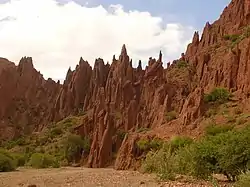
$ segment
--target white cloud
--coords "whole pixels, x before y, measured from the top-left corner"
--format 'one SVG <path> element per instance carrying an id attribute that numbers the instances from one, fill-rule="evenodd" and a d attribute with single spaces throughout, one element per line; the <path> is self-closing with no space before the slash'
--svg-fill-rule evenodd
<path id="1" fill-rule="evenodd" d="M 163 20 L 159 17 L 153 17 L 150 13 L 146 12 L 133 11 L 125 12 L 121 5 L 111 5 L 107 10 L 101 6 L 89 8 L 77 4 L 73 2 L 69 2 L 65 4 L 60 4 L 53 0 L 14 0 L 0 5 L 0 36 L 0 55 L 18 63 L 22 56 L 32 56 L 35 67 L 43 73 L 46 78 L 51 77 L 55 79 L 63 79 L 69 66 L 74 68 L 81 56 L 93 66 L 95 58 L 101 57 L 106 61 L 111 61 L 113 54 L 119 55 L 123 43 L 125 43 L 129 54 L 133 59 L 135 64 L 139 58 L 146 63 L 150 56 L 158 56 L 159 50 L 162 50 L 166 62 L 179 57 L 181 52 L 184 52 L 187 44 L 190 40 L 193 33 L 193 28 L 184 26 L 178 23 L 173 23 L 164 25 Z"/>

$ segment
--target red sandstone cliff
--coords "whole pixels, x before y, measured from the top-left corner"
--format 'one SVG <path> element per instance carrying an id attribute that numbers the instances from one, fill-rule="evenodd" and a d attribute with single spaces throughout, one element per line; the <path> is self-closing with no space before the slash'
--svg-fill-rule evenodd
<path id="1" fill-rule="evenodd" d="M 19 65 L 17 66 L 7 60 L 0 61 L 0 129 L 1 139 L 11 139 L 20 135 L 21 134 L 26 133 L 28 134 L 35 130 L 40 130 L 43 126 L 47 125 L 50 114 L 49 109 L 52 109 L 55 98 L 61 86 L 50 79 L 46 81 L 43 78 L 41 74 L 34 69 L 31 58 L 25 58 L 27 57 L 21 59 Z"/>
<path id="2" fill-rule="evenodd" d="M 215 87 L 222 86 L 228 88 L 243 100 L 248 100 L 250 88 L 250 59 L 249 55 L 250 49 L 250 31 L 248 25 L 250 21 L 250 0 L 234 0 L 225 9 L 219 19 L 212 24 L 207 23 L 200 40 L 199 34 L 195 32 L 192 43 L 188 45 L 186 53 L 182 55 L 181 59 L 176 61 L 165 70 L 162 65 L 162 54 L 160 53 L 158 59 L 150 58 L 147 67 L 143 70 L 139 61 L 137 68 L 132 68 L 132 60 L 128 57 L 125 44 L 122 48 L 121 53 L 117 60 L 114 56 L 111 65 L 107 64 L 101 59 L 97 59 L 93 68 L 81 58 L 79 64 L 73 72 L 69 69 L 63 86 L 50 80 L 44 80 L 41 74 L 34 69 L 31 58 L 23 58 L 17 67 L 5 59 L 0 59 L 0 133 L 2 138 L 12 137 L 40 129 L 51 121 L 57 121 L 66 117 L 71 114 L 75 115 L 82 111 L 86 113 L 82 118 L 82 125 L 77 129 L 80 134 L 90 136 L 92 143 L 88 161 L 88 167 L 104 167 L 110 164 L 117 152 L 115 168 L 120 169 L 127 169 L 136 163 L 134 159 L 138 153 L 135 142 L 141 136 L 168 138 L 175 134 L 186 134 L 197 137 L 200 133 L 199 123 L 204 111 L 203 94 Z M 166 112 L 176 111 L 178 115 L 177 119 L 170 122 L 166 120 Z M 149 132 L 143 135 L 136 133 L 139 128 L 150 128 Z M 233 34 L 238 36 L 236 42 L 224 38 Z M 124 139 L 119 136 L 119 132 L 130 132 Z M 177 66 L 180 61 L 186 62 L 188 65 L 183 68 Z"/>

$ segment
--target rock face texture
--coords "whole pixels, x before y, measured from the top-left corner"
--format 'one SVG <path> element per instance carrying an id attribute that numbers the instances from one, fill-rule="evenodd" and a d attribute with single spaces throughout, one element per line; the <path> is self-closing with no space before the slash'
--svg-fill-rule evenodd
<path id="1" fill-rule="evenodd" d="M 125 44 L 122 48 L 121 53 L 117 60 L 114 56 L 111 64 L 105 64 L 102 59 L 96 59 L 93 69 L 88 63 L 81 58 L 79 64 L 73 72 L 69 69 L 63 85 L 50 80 L 44 80 L 41 74 L 34 69 L 31 58 L 22 58 L 18 66 L 0 57 L 0 135 L 2 139 L 10 139 L 28 133 L 39 130 L 53 121 L 58 121 L 70 115 L 82 115 L 82 125 L 76 129 L 79 134 L 90 137 L 92 144 L 87 163 L 89 167 L 107 167 L 116 158 L 115 169 L 128 169 L 136 163 L 135 158 L 138 154 L 135 141 L 142 136 L 137 132 L 141 129 L 149 129 L 148 138 L 156 137 L 167 138 L 177 134 L 187 134 L 193 136 L 199 136 L 199 121 L 204 112 L 203 94 L 216 87 L 225 87 L 236 93 L 242 99 L 247 100 L 250 96 L 250 26 L 250 0 L 233 0 L 222 13 L 219 19 L 212 24 L 206 23 L 201 39 L 196 31 L 192 41 L 188 46 L 186 52 L 164 70 L 161 51 L 157 59 L 150 58 L 144 71 L 139 60 L 137 69 L 132 67 L 132 62 L 127 53 Z M 168 114 L 175 111 L 177 119 L 169 121 Z"/>
<path id="2" fill-rule="evenodd" d="M 0 59 L 0 128 L 0 134 L 2 139 L 12 139 L 19 136 L 23 134 L 28 134 L 35 130 L 38 130 L 42 128 L 47 124 L 50 115 L 50 111 L 53 107 L 53 103 L 61 86 L 50 79 L 45 81 L 40 73 L 35 70 L 32 63 L 32 59 L 24 57 L 20 61 L 19 65 L 17 66 L 5 59 Z"/>

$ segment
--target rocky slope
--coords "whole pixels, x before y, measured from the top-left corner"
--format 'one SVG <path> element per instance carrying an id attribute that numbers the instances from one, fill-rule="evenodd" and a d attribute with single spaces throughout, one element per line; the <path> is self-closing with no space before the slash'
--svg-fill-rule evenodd
<path id="1" fill-rule="evenodd" d="M 203 95 L 215 87 L 226 87 L 234 93 L 236 101 L 244 111 L 249 111 L 250 71 L 249 63 L 250 41 L 250 30 L 248 26 L 250 22 L 250 0 L 233 0 L 224 10 L 219 19 L 212 24 L 206 23 L 201 39 L 199 38 L 199 34 L 195 32 L 192 43 L 188 45 L 186 53 L 182 55 L 180 59 L 175 61 L 164 70 L 161 51 L 157 59 L 149 58 L 148 66 L 143 70 L 140 61 L 137 68 L 132 68 L 132 61 L 127 54 L 125 44 L 122 48 L 121 53 L 117 60 L 114 56 L 111 64 L 105 64 L 102 59 L 97 59 L 93 68 L 81 58 L 74 72 L 69 69 L 63 85 L 50 80 L 44 80 L 41 74 L 34 69 L 31 58 L 23 58 L 17 66 L 5 59 L 0 59 L 0 133 L 2 139 L 10 139 L 39 130 L 53 121 L 58 121 L 70 115 L 82 115 L 82 124 L 75 129 L 77 133 L 90 137 L 92 143 L 88 161 L 88 167 L 105 167 L 112 163 L 115 154 L 117 153 L 115 165 L 116 169 L 127 169 L 136 164 L 136 158 L 139 154 L 135 142 L 143 136 L 150 138 L 156 136 L 160 138 L 167 138 L 177 134 L 183 134 L 195 137 L 201 135 L 202 129 L 201 123 L 206 107 L 203 100 Z M 168 114 L 175 111 L 177 119 L 169 121 Z M 148 129 L 148 133 L 138 133 L 141 129 Z M 128 132 L 130 133 L 124 137 L 123 135 Z"/>

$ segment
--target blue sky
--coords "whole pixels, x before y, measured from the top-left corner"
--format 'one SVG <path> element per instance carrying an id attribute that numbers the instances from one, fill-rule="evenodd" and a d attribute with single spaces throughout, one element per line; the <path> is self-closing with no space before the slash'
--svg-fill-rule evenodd
<path id="1" fill-rule="evenodd" d="M 54 79 L 64 79 L 66 72 L 69 67 L 74 68 L 78 62 L 81 56 L 93 66 L 95 59 L 101 57 L 106 62 L 111 60 L 114 54 L 118 57 L 123 44 L 126 44 L 128 53 L 133 60 L 133 65 L 137 66 L 139 59 L 145 68 L 149 57 L 153 57 L 157 58 L 160 50 L 163 52 L 163 64 L 165 67 L 167 63 L 179 58 L 181 53 L 185 52 L 186 47 L 192 39 L 194 31 L 202 31 L 204 26 L 207 21 L 212 22 L 219 18 L 220 14 L 229 2 L 229 0 L 118 0 L 73 0 L 34 0 L 0 0 L 0 56 L 7 58 L 16 63 L 24 56 L 29 56 L 33 57 L 33 61 L 36 68 L 43 73 L 46 78 L 51 77 Z"/>
<path id="2" fill-rule="evenodd" d="M 152 15 L 161 17 L 167 22 L 179 22 L 183 24 L 191 25 L 200 30 L 201 30 L 207 21 L 212 22 L 216 20 L 219 16 L 225 7 L 229 4 L 230 0 L 171 0 L 88 0 L 90 1 L 82 0 L 74 0 L 78 3 L 84 5 L 87 1 L 89 6 L 96 6 L 100 4 L 107 8 L 111 4 L 119 4 L 123 5 L 125 10 L 130 10 L 149 11 Z M 66 0 L 58 0 L 61 1 L 68 1 Z"/>

